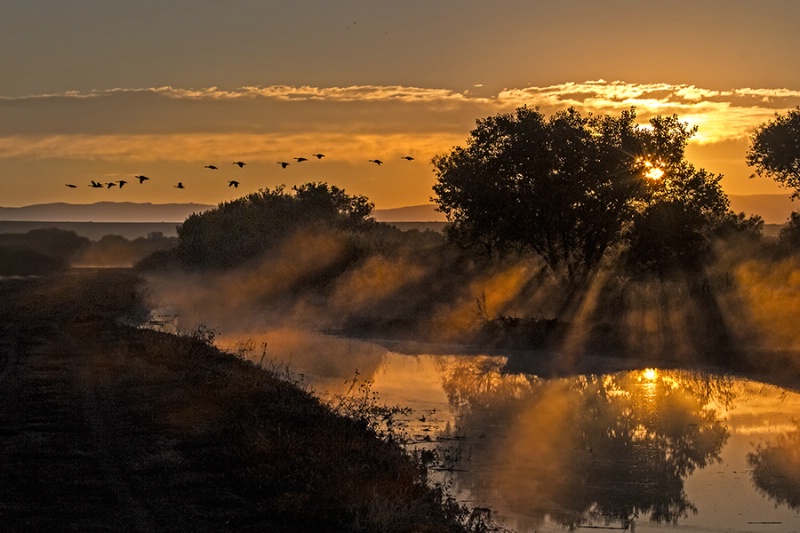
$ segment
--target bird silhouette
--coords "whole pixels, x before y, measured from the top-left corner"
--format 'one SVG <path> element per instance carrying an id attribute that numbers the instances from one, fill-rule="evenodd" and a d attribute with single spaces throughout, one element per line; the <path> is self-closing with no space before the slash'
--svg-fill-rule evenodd
<path id="1" fill-rule="evenodd" d="M 77 186 L 73 184 L 65 184 L 66 187 L 71 188 L 77 188 Z"/>
<path id="2" fill-rule="evenodd" d="M 103 184 L 95 181 L 93 180 L 91 180 L 91 182 L 89 186 L 93 188 L 103 188 Z"/>
<path id="3" fill-rule="evenodd" d="M 150 179 L 149 177 L 142 175 L 138 175 L 134 177 L 139 180 L 140 185 L 141 184 L 145 181 Z"/>
<path id="4" fill-rule="evenodd" d="M 241 161 L 236 161 L 238 162 L 233 162 L 233 164 L 237 165 L 241 168 L 246 165 L 246 163 Z"/>
<path id="5" fill-rule="evenodd" d="M 304 157 L 296 157 L 294 158 L 298 163 L 303 162 L 308 160 L 308 159 Z"/>
<path id="6" fill-rule="evenodd" d="M 239 182 L 234 180 L 230 180 L 229 183 L 229 187 L 231 187 L 238 188 L 239 184 Z"/>
<path id="7" fill-rule="evenodd" d="M 129 183 L 127 181 L 123 180 L 118 180 L 117 183 L 119 184 L 120 190 L 125 184 Z"/>
<path id="8" fill-rule="evenodd" d="M 281 165 L 283 169 L 284 169 L 289 166 L 290 163 L 286 162 L 278 162 L 277 164 Z"/>
<path id="9" fill-rule="evenodd" d="M 185 188 L 182 182 L 178 182 L 178 184 L 174 186 L 174 188 L 183 189 Z"/>
<path id="10" fill-rule="evenodd" d="M 109 189 L 117 186 L 117 183 L 115 182 L 107 182 L 106 185 Z"/>
<path id="11" fill-rule="evenodd" d="M 321 159 L 326 156 L 325 155 L 321 153 L 314 153 L 316 154 L 312 154 L 312 156 L 318 158 L 316 159 Z"/>
<path id="12" fill-rule="evenodd" d="M 218 169 L 218 167 L 214 165 L 205 165 L 204 168 L 206 168 L 214 170 Z"/>
<path id="13" fill-rule="evenodd" d="M 406 159 L 404 160 L 410 161 L 414 160 L 414 157 L 408 156 L 402 156 L 401 159 Z"/>
<path id="14" fill-rule="evenodd" d="M 371 162 L 372 162 L 378 165 L 379 166 L 383 164 L 383 161 L 376 159 L 372 159 L 368 161 Z"/>

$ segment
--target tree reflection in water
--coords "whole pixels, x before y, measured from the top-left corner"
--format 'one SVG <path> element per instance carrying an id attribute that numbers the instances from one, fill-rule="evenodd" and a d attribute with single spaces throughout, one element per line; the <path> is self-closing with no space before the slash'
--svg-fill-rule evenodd
<path id="1" fill-rule="evenodd" d="M 492 466 L 488 471 L 480 467 L 481 475 L 462 471 L 455 480 L 458 489 L 494 506 L 501 516 L 512 517 L 520 528 L 535 528 L 547 519 L 571 529 L 594 522 L 628 524 L 643 513 L 653 521 L 674 523 L 696 510 L 684 491 L 684 478 L 696 469 L 720 461 L 720 453 L 729 435 L 714 406 L 729 406 L 734 402 L 731 381 L 698 376 L 685 372 L 647 370 L 600 376 L 592 375 L 550 380 L 527 376 L 502 374 L 502 360 L 487 358 L 454 366 L 445 376 L 444 387 L 457 418 L 457 431 L 467 436 L 479 436 L 469 456 Z M 470 465 L 458 465 L 468 471 Z"/>
<path id="2" fill-rule="evenodd" d="M 774 501 L 778 505 L 785 505 L 796 510 L 800 510 L 800 422 L 796 422 L 797 430 L 779 435 L 775 441 L 757 445 L 754 452 L 748 454 L 748 463 L 753 467 L 752 474 L 752 482 L 758 490 Z"/>

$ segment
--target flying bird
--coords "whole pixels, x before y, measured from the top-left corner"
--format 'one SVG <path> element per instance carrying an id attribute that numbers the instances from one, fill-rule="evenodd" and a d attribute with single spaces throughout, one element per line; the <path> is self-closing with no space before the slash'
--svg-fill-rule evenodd
<path id="1" fill-rule="evenodd" d="M 77 186 L 73 184 L 65 184 L 66 187 L 71 188 L 77 188 Z"/>
<path id="2" fill-rule="evenodd" d="M 369 162 L 372 162 L 378 165 L 379 166 L 383 164 L 383 161 L 376 159 L 370 159 Z"/>
<path id="3" fill-rule="evenodd" d="M 277 164 L 281 165 L 284 170 L 290 163 L 286 162 L 285 162 L 278 162 Z"/>
<path id="4" fill-rule="evenodd" d="M 138 175 L 134 177 L 139 180 L 140 185 L 141 184 L 145 181 L 150 179 L 149 177 L 142 175 Z"/>
<path id="5" fill-rule="evenodd" d="M 117 186 L 117 183 L 115 182 L 107 182 L 106 185 L 109 189 Z"/>
<path id="6" fill-rule="evenodd" d="M 93 180 L 91 180 L 91 184 L 89 186 L 93 188 L 103 188 L 103 184 L 95 181 Z"/>
<path id="7" fill-rule="evenodd" d="M 118 180 L 117 183 L 119 184 L 120 190 L 125 184 L 129 183 L 127 181 L 123 180 Z"/>
<path id="8" fill-rule="evenodd" d="M 205 165 L 204 168 L 206 168 L 214 170 L 218 169 L 218 167 L 214 165 Z"/>
<path id="9" fill-rule="evenodd" d="M 296 157 L 294 158 L 298 163 L 303 162 L 308 160 L 308 159 L 304 157 Z"/>
<path id="10" fill-rule="evenodd" d="M 229 183 L 229 187 L 231 187 L 238 188 L 239 184 L 239 182 L 234 180 L 230 180 Z"/>
<path id="11" fill-rule="evenodd" d="M 406 159 L 404 160 L 410 161 L 414 160 L 414 157 L 408 156 L 402 156 L 401 159 Z"/>
<path id="12" fill-rule="evenodd" d="M 182 182 L 178 182 L 178 184 L 174 186 L 174 188 L 183 189 L 185 188 Z"/>
<path id="13" fill-rule="evenodd" d="M 321 153 L 314 153 L 316 154 L 312 154 L 312 156 L 318 158 L 316 159 L 321 159 L 326 156 L 325 155 Z"/>
<path id="14" fill-rule="evenodd" d="M 237 165 L 241 168 L 246 165 L 246 163 L 241 161 L 236 161 L 238 162 L 233 162 L 233 164 Z"/>

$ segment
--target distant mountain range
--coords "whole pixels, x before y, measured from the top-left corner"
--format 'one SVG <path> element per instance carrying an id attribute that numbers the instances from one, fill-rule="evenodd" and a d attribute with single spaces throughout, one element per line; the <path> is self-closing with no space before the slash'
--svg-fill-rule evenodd
<path id="1" fill-rule="evenodd" d="M 193 213 L 198 213 L 217 207 L 212 205 L 189 203 L 156 204 L 148 203 L 116 202 L 100 202 L 91 204 L 49 203 L 32 205 L 21 207 L 0 207 L 0 221 L 89 222 L 182 222 Z M 445 221 L 443 214 L 435 211 L 435 207 L 431 204 L 390 209 L 378 209 L 374 211 L 375 219 L 382 222 L 422 222 Z"/>
<path id="2" fill-rule="evenodd" d="M 193 213 L 198 213 L 216 207 L 211 205 L 188 203 L 154 204 L 150 203 L 116 202 L 99 202 L 91 204 L 52 203 L 31 205 L 22 207 L 0 207 L 0 220 L 7 221 L 85 222 L 182 222 Z"/>
<path id="3" fill-rule="evenodd" d="M 214 205 L 187 203 L 155 204 L 149 203 L 116 202 L 100 202 L 91 204 L 50 203 L 16 207 L 0 207 L 0 221 L 94 222 L 183 222 L 189 215 L 212 209 Z M 730 195 L 731 207 L 735 212 L 744 212 L 749 215 L 754 214 L 761 216 L 767 224 L 784 224 L 795 207 L 800 211 L 800 204 L 793 204 L 788 195 L 765 194 L 763 195 Z M 436 211 L 434 204 L 425 204 L 391 209 L 375 209 L 374 214 L 375 219 L 382 222 L 445 222 L 444 214 Z"/>
<path id="4" fill-rule="evenodd" d="M 434 204 L 429 204 L 389 209 L 376 209 L 374 212 L 374 218 L 380 222 L 445 222 L 446 219 L 443 213 L 436 211 Z"/>

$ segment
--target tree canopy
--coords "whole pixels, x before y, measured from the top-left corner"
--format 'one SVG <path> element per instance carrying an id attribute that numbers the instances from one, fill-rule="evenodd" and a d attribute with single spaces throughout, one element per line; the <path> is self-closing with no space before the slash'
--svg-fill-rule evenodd
<path id="1" fill-rule="evenodd" d="M 292 188 L 290 193 L 282 186 L 249 194 L 244 197 L 220 204 L 217 208 L 198 214 L 191 215 L 178 229 L 179 244 L 177 250 L 178 257 L 185 265 L 222 267 L 232 266 L 262 254 L 300 228 L 316 225 L 321 225 L 330 229 L 359 229 L 367 226 L 372 222 L 371 215 L 374 206 L 365 196 L 348 196 L 343 189 L 323 183 L 308 183 Z"/>
<path id="2" fill-rule="evenodd" d="M 437 180 L 434 200 L 450 221 L 449 236 L 460 244 L 481 246 L 490 253 L 511 248 L 529 249 L 537 254 L 555 271 L 565 271 L 571 280 L 580 277 L 598 265 L 611 246 L 628 240 L 633 260 L 641 262 L 680 261 L 701 249 L 709 226 L 728 212 L 728 201 L 719 184 L 721 177 L 696 168 L 684 159 L 685 146 L 696 130 L 679 120 L 677 116 L 652 118 L 647 126 L 637 125 L 634 108 L 617 116 L 583 116 L 573 108 L 546 117 L 536 109 L 522 107 L 513 112 L 480 119 L 464 147 L 455 147 L 450 153 L 433 158 Z"/>
<path id="3" fill-rule="evenodd" d="M 793 189 L 792 198 L 796 199 L 800 198 L 800 107 L 783 114 L 776 113 L 774 119 L 763 124 L 751 135 L 751 145 L 746 156 L 747 164 L 755 168 L 755 175 L 762 177 L 770 177 L 783 186 Z"/>

